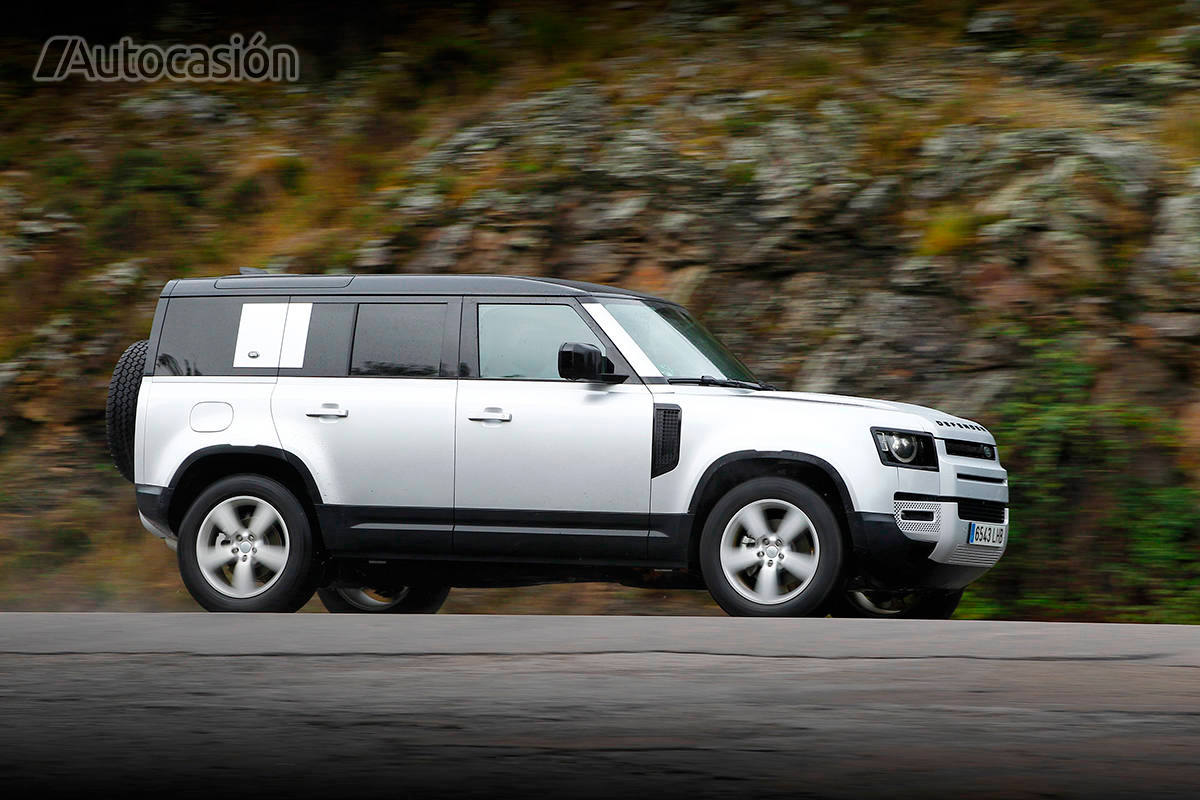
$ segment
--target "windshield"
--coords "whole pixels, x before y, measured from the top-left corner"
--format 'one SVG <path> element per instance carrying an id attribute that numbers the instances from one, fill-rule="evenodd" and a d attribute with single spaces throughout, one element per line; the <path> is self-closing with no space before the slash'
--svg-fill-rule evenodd
<path id="1" fill-rule="evenodd" d="M 621 299 L 609 299 L 599 301 L 620 324 L 664 376 L 669 379 L 697 379 L 707 376 L 719 379 L 757 382 L 752 372 L 743 364 L 712 334 L 680 307 L 666 304 Z"/>

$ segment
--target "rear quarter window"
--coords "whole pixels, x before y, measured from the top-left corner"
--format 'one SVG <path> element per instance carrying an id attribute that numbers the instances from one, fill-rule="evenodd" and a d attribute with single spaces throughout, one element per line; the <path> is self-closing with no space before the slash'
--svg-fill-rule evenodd
<path id="1" fill-rule="evenodd" d="M 276 375 L 283 320 L 286 316 L 287 298 L 270 297 L 254 298 L 195 297 L 171 299 L 168 304 L 154 369 L 154 375 L 176 376 Z M 245 352 L 235 353 L 240 341 Z M 255 306 L 244 313 L 244 306 Z"/>

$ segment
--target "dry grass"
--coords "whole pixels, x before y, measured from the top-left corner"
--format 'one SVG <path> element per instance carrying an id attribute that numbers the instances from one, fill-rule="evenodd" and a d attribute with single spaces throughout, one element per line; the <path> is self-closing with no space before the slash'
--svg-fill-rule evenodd
<path id="1" fill-rule="evenodd" d="M 1188 97 L 1172 105 L 1164 111 L 1159 127 L 1159 136 L 1172 155 L 1185 166 L 1194 166 L 1200 159 L 1200 103 L 1193 97 Z"/>
<path id="2" fill-rule="evenodd" d="M 959 206 L 946 206 L 936 211 L 929 220 L 917 249 L 919 254 L 927 256 L 936 256 L 950 254 L 964 249 L 972 243 L 979 224 L 977 217 L 968 210 Z"/>

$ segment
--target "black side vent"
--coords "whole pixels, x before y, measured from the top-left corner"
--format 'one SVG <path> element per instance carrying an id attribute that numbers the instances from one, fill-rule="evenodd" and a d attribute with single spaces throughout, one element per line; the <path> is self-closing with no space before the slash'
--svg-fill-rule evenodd
<path id="1" fill-rule="evenodd" d="M 656 477 L 672 470 L 678 465 L 680 451 L 681 431 L 681 408 L 674 405 L 656 404 L 654 410 L 651 477 Z"/>

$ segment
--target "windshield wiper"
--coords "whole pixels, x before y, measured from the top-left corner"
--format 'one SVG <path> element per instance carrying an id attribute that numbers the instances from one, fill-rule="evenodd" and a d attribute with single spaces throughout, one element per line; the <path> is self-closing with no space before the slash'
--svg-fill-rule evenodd
<path id="1" fill-rule="evenodd" d="M 699 378 L 667 378 L 668 384 L 691 384 L 703 386 L 715 386 L 767 391 L 773 391 L 778 389 L 774 385 L 763 383 L 720 378 L 721 379 L 706 375 Z"/>

